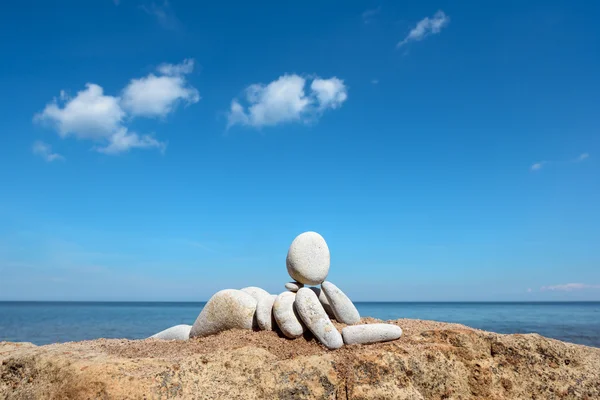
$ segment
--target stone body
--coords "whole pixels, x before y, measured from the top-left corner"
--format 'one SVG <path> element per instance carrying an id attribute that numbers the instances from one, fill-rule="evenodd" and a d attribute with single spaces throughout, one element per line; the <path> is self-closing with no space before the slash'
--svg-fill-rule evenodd
<path id="1" fill-rule="evenodd" d="M 300 288 L 304 287 L 304 284 L 297 282 L 289 282 L 285 284 L 285 288 L 292 292 L 297 292 Z"/>
<path id="2" fill-rule="evenodd" d="M 227 289 L 218 292 L 206 303 L 192 327 L 190 333 L 190 337 L 203 337 L 218 333 L 227 330 L 236 328 L 241 329 L 252 329 L 257 303 L 257 301 L 249 294 L 240 290 Z"/>
<path id="3" fill-rule="evenodd" d="M 183 324 L 181 325 L 177 325 L 170 328 L 166 329 L 151 336 L 150 338 L 165 340 L 188 340 L 192 326 Z"/>
<path id="4" fill-rule="evenodd" d="M 276 321 L 277 325 L 286 337 L 293 339 L 299 337 L 304 333 L 305 329 L 294 307 L 295 297 L 296 299 L 296 293 L 287 291 L 280 294 L 275 300 L 273 307 L 273 314 Z"/>
<path id="5" fill-rule="evenodd" d="M 250 286 L 252 287 L 246 287 L 240 290 L 252 296 L 257 302 L 261 299 L 264 298 L 269 297 L 272 295 L 269 293 L 262 288 Z"/>
<path id="6" fill-rule="evenodd" d="M 314 335 L 319 341 L 329 349 L 337 349 L 343 346 L 343 340 L 341 335 L 337 330 L 331 321 L 314 291 L 308 288 L 300 288 L 296 295 L 295 306 L 298 314 L 306 326 Z"/>
<path id="7" fill-rule="evenodd" d="M 324 281 L 328 274 L 330 263 L 330 253 L 327 244 L 321 235 L 315 232 L 305 232 L 296 237 L 289 248 L 286 260 L 286 264 L 289 275 L 298 282 L 310 285 L 317 285 Z"/>
<path id="8" fill-rule="evenodd" d="M 317 287 L 309 287 L 310 289 L 314 291 L 321 303 L 327 314 L 331 319 L 335 319 L 335 315 L 327 298 L 321 288 Z"/>
<path id="9" fill-rule="evenodd" d="M 360 314 L 352 302 L 337 286 L 330 282 L 327 281 L 322 283 L 321 287 L 329 303 L 337 321 L 347 324 L 352 325 L 360 322 Z"/>
<path id="10" fill-rule="evenodd" d="M 362 325 L 358 325 L 348 326 L 342 329 L 342 334 L 344 343 L 349 344 L 368 344 L 389 341 L 399 339 L 402 334 L 402 330 L 399 326 L 390 324 L 366 324 Z"/>
<path id="11" fill-rule="evenodd" d="M 259 329 L 264 330 L 274 330 L 276 327 L 276 323 L 275 319 L 273 315 L 273 308 L 274 302 L 277 297 L 276 295 L 270 295 L 267 297 L 263 297 L 258 301 L 257 305 L 256 314 L 256 318 Z"/>

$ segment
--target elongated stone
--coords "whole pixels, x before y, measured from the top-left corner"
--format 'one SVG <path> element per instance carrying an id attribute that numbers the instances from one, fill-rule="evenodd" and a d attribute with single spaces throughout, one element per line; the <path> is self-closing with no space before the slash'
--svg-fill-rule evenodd
<path id="1" fill-rule="evenodd" d="M 256 316 L 258 327 L 262 330 L 274 330 L 276 326 L 276 322 L 273 313 L 273 308 L 274 302 L 278 295 L 270 295 L 267 297 L 263 297 L 258 301 L 257 305 Z"/>
<path id="2" fill-rule="evenodd" d="M 250 295 L 240 290 L 226 289 L 218 292 L 206 303 L 192 327 L 190 333 L 190 337 L 203 337 L 218 333 L 227 330 L 236 328 L 241 329 L 252 329 L 254 317 L 256 311 L 257 301 Z"/>
<path id="3" fill-rule="evenodd" d="M 358 325 L 348 326 L 342 329 L 342 335 L 345 344 L 368 344 L 395 340 L 401 337 L 402 333 L 402 329 L 398 326 L 390 324 L 366 324 L 362 325 Z"/>
<path id="4" fill-rule="evenodd" d="M 337 349 L 343 346 L 343 340 L 341 335 L 332 323 L 314 291 L 307 288 L 300 288 L 296 294 L 295 307 L 300 317 L 306 326 L 321 343 L 329 349 Z"/>
<path id="5" fill-rule="evenodd" d="M 304 284 L 297 282 L 290 282 L 285 284 L 285 288 L 292 292 L 297 292 L 300 288 L 304 287 Z"/>
<path id="6" fill-rule="evenodd" d="M 192 326 L 183 324 L 181 325 L 177 325 L 170 328 L 166 329 L 151 336 L 150 338 L 165 340 L 188 340 Z"/>
<path id="7" fill-rule="evenodd" d="M 261 299 L 264 298 L 269 297 L 272 295 L 263 289 L 258 287 L 250 286 L 252 287 L 246 287 L 240 290 L 252 296 L 257 302 Z"/>
<path id="8" fill-rule="evenodd" d="M 321 288 L 317 287 L 309 287 L 310 289 L 314 291 L 326 312 L 329 317 L 330 318 L 335 319 L 335 316 L 327 298 Z"/>
<path id="9" fill-rule="evenodd" d="M 296 237 L 289 248 L 286 260 L 286 264 L 289 275 L 296 281 L 304 284 L 313 285 L 317 285 L 324 281 L 327 276 L 330 265 L 330 253 L 327 245 L 323 237 L 315 232 L 304 232 Z"/>
<path id="10" fill-rule="evenodd" d="M 280 294 L 275 300 L 273 307 L 273 314 L 278 326 L 285 336 L 292 339 L 300 336 L 304 333 L 305 329 L 294 307 L 294 302 L 296 297 L 296 293 L 287 291 Z"/>
<path id="11" fill-rule="evenodd" d="M 360 322 L 360 314 L 352 302 L 337 286 L 330 282 L 326 281 L 321 284 L 321 287 L 329 303 L 337 321 L 340 322 L 351 325 Z"/>

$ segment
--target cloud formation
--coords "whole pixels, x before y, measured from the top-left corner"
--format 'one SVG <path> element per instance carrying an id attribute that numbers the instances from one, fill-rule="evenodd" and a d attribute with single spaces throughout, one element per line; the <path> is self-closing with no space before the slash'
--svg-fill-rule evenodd
<path id="1" fill-rule="evenodd" d="M 542 162 L 535 163 L 529 168 L 533 171 L 537 171 L 541 169 L 546 163 L 545 161 L 540 161 Z"/>
<path id="2" fill-rule="evenodd" d="M 581 153 L 583 154 L 579 155 L 575 161 L 578 162 L 584 161 L 589 158 L 589 154 L 587 153 Z"/>
<path id="3" fill-rule="evenodd" d="M 317 118 L 328 109 L 338 109 L 347 99 L 347 88 L 343 81 L 335 77 L 327 79 L 314 78 L 309 86 L 310 90 L 308 95 L 305 91 L 307 80 L 299 75 L 293 74 L 291 75 L 284 75 L 267 84 L 254 84 L 247 87 L 245 93 L 246 107 L 237 99 L 232 100 L 231 106 L 228 116 L 228 127 L 238 124 L 255 127 L 272 126 L 282 123 L 291 122 L 305 122 Z"/>
<path id="4" fill-rule="evenodd" d="M 35 141 L 32 147 L 33 154 L 37 155 L 41 157 L 48 162 L 59 160 L 64 160 L 63 156 L 57 153 L 52 152 L 51 146 L 41 141 Z"/>
<path id="5" fill-rule="evenodd" d="M 367 10 L 362 13 L 362 17 L 363 23 L 367 24 L 371 23 L 376 16 L 381 12 L 381 5 L 376 8 Z"/>
<path id="6" fill-rule="evenodd" d="M 164 28 L 164 29 L 176 31 L 181 29 L 181 23 L 175 14 L 168 0 L 166 0 L 160 5 L 153 2 L 148 5 L 143 5 L 139 7 L 149 15 L 155 17 L 160 26 Z"/>
<path id="7" fill-rule="evenodd" d="M 412 41 L 420 41 L 431 35 L 438 34 L 443 28 L 449 24 L 450 18 L 443 11 L 439 10 L 430 18 L 426 17 L 417 23 L 417 24 L 402 41 L 397 44 L 397 48 L 398 48 Z"/>
<path id="8" fill-rule="evenodd" d="M 70 98 L 64 90 L 39 113 L 35 115 L 34 121 L 49 125 L 55 129 L 61 138 L 73 137 L 82 140 L 91 140 L 97 144 L 94 148 L 101 153 L 114 154 L 127 151 L 133 148 L 157 148 L 164 151 L 166 144 L 155 139 L 149 135 L 140 135 L 129 130 L 126 124 L 132 117 L 164 117 L 175 110 L 179 103 L 191 104 L 199 101 L 200 97 L 198 91 L 187 83 L 184 75 L 193 71 L 193 60 L 186 60 L 181 64 L 163 64 L 158 68 L 159 76 L 152 74 L 139 79 L 132 79 L 122 92 L 121 96 L 106 95 L 102 87 L 93 83 L 87 83 L 84 90 L 79 91 L 75 97 Z"/>
<path id="9" fill-rule="evenodd" d="M 561 164 L 578 163 L 583 162 L 588 159 L 590 157 L 589 153 L 582 153 L 576 158 L 571 160 L 563 161 L 543 161 L 535 163 L 530 167 L 531 171 L 538 171 L 548 164 Z"/>
<path id="10" fill-rule="evenodd" d="M 548 286 L 544 286 L 539 289 L 542 291 L 573 291 L 591 289 L 600 289 L 600 285 L 587 284 L 579 283 L 566 283 L 568 284 L 563 284 Z"/>

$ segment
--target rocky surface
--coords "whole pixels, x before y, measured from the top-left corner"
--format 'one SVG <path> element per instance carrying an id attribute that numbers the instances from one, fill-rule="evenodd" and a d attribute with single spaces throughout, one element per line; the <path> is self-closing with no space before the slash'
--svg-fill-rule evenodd
<path id="1" fill-rule="evenodd" d="M 600 349 L 565 343 L 535 335 L 503 335 L 471 329 L 460 325 L 414 320 L 390 321 L 403 328 L 403 336 L 397 341 L 368 345 L 352 345 L 330 352 L 311 337 L 289 340 L 272 331 L 232 330 L 208 337 L 186 341 L 138 340 L 101 340 L 40 346 L 23 343 L 0 343 L 0 399 L 321 399 L 592 399 L 600 399 Z M 362 323 L 381 322 L 363 318 Z M 345 325 L 334 323 L 339 330 Z"/>

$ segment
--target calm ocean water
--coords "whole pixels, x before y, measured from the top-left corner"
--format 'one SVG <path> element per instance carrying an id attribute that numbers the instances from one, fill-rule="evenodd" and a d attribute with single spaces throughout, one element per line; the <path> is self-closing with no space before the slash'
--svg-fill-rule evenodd
<path id="1" fill-rule="evenodd" d="M 177 324 L 192 324 L 205 303 L 111 302 L 0 302 L 0 341 L 22 341 L 40 344 L 101 338 L 117 338 L 140 339 Z M 499 333 L 535 333 L 565 341 L 591 346 L 600 347 L 600 302 L 525 303 L 389 303 L 363 302 L 356 304 L 362 316 L 370 316 L 382 319 L 413 318 L 462 323 L 469 326 Z"/>

